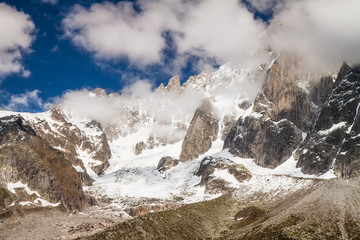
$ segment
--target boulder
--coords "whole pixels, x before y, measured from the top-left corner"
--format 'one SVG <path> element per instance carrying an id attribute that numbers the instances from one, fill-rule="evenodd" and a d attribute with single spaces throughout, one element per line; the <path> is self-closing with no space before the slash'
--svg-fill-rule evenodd
<path id="1" fill-rule="evenodd" d="M 173 167 L 179 164 L 179 160 L 177 159 L 171 158 L 173 157 L 165 156 L 167 157 L 162 157 L 159 162 L 156 169 L 160 172 L 164 172 L 172 167 Z"/>
<path id="2" fill-rule="evenodd" d="M 202 160 L 199 168 L 195 175 L 201 177 L 200 186 L 205 186 L 205 192 L 211 194 L 224 193 L 229 192 L 234 190 L 235 188 L 232 183 L 227 181 L 227 179 L 216 176 L 213 172 L 220 170 L 227 170 L 227 173 L 233 176 L 236 181 L 240 183 L 251 178 L 251 174 L 243 165 L 235 163 L 229 159 L 223 158 L 206 157 Z"/>

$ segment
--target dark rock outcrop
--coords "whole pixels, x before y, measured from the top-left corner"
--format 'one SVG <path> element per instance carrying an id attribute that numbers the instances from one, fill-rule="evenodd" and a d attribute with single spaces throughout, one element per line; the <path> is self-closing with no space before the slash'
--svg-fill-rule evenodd
<path id="1" fill-rule="evenodd" d="M 219 129 L 219 125 L 218 121 L 211 112 L 211 107 L 206 108 L 202 107 L 197 109 L 191 122 L 184 139 L 182 145 L 182 150 L 180 156 L 180 161 L 184 162 L 192 160 L 196 158 L 201 154 L 205 153 L 212 147 L 212 142 L 216 140 L 218 133 Z"/>
<path id="2" fill-rule="evenodd" d="M 228 148 L 231 153 L 241 157 L 254 158 L 257 164 L 264 167 L 275 168 L 289 158 L 302 140 L 302 132 L 310 128 L 312 116 L 314 110 L 305 90 L 298 86 L 299 82 L 302 78 L 298 71 L 299 60 L 285 56 L 277 59 L 267 74 L 266 80 L 262 90 L 255 99 L 251 114 L 241 117 L 226 137 L 224 144 L 224 148 Z"/>
<path id="3" fill-rule="evenodd" d="M 326 102 L 332 91 L 334 86 L 334 81 L 332 77 L 328 76 L 326 77 L 322 77 L 321 76 L 320 81 L 313 83 L 313 86 L 311 86 L 310 98 L 313 103 L 320 107 Z"/>
<path id="4" fill-rule="evenodd" d="M 251 178 L 251 174 L 242 164 L 237 164 L 230 160 L 225 158 L 219 158 L 207 157 L 202 160 L 199 168 L 195 175 L 201 177 L 200 185 L 205 187 L 205 192 L 212 194 L 221 193 L 225 193 L 231 191 L 235 189 L 231 184 L 231 183 L 222 178 L 218 178 L 212 174 L 217 170 L 227 170 L 229 174 L 231 174 L 238 182 L 242 182 L 246 180 Z"/>
<path id="5" fill-rule="evenodd" d="M 319 112 L 313 128 L 299 150 L 297 156 L 298 162 L 297 166 L 302 168 L 303 173 L 320 174 L 327 172 L 333 167 L 336 173 L 345 178 L 358 176 L 360 173 L 360 157 L 358 144 L 360 141 L 359 117 L 358 115 L 360 103 L 360 74 L 345 63 L 344 63 L 337 77 L 332 93 Z"/>
<path id="6" fill-rule="evenodd" d="M 168 156 L 164 157 L 162 157 L 159 162 L 156 169 L 160 172 L 164 172 L 172 167 L 173 167 L 179 164 L 179 160 L 173 158 Z"/>
<path id="7" fill-rule="evenodd" d="M 77 171 L 73 167 L 70 161 L 66 159 L 63 153 L 53 148 L 41 138 L 37 136 L 34 130 L 28 125 L 24 121 L 23 117 L 11 115 L 6 117 L 0 118 L 0 177 L 2 182 L 15 182 L 20 181 L 27 184 L 29 188 L 36 191 L 45 199 L 51 202 L 62 202 L 69 211 L 77 211 L 82 209 L 87 205 L 80 178 Z"/>
<path id="8" fill-rule="evenodd" d="M 289 121 L 285 119 L 275 122 L 269 119 L 265 119 L 264 117 L 257 118 L 248 116 L 240 119 L 227 137 L 224 144 L 224 148 L 230 148 L 230 152 L 235 155 L 247 158 L 254 158 L 257 164 L 264 167 L 275 168 L 289 158 L 294 150 L 299 145 L 302 140 L 302 133 L 296 126 Z"/>

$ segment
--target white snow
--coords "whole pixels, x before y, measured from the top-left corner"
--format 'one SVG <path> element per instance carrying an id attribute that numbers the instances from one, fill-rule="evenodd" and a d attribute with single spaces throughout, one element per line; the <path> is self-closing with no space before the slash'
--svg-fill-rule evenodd
<path id="1" fill-rule="evenodd" d="M 356 117 L 358 116 L 360 105 L 360 103 L 359 103 L 356 109 L 356 112 L 352 125 L 349 126 L 346 132 L 349 134 L 350 133 L 351 133 L 353 126 L 355 123 Z"/>
<path id="2" fill-rule="evenodd" d="M 132 150 L 125 147 L 131 145 L 130 136 L 123 139 L 119 139 L 111 143 L 111 147 L 113 151 L 113 157 L 110 162 L 111 166 L 103 176 L 97 177 L 92 187 L 85 188 L 86 190 L 100 194 L 104 194 L 109 197 L 116 199 L 129 198 L 149 198 L 166 199 L 170 200 L 176 197 L 183 197 L 185 202 L 194 202 L 206 200 L 215 197 L 204 194 L 204 187 L 197 186 L 201 179 L 194 174 L 198 169 L 201 161 L 205 154 L 194 160 L 189 162 L 182 163 L 170 169 L 163 174 L 156 170 L 157 165 L 162 156 L 170 156 L 178 159 L 181 148 L 181 142 L 149 150 L 145 150 L 141 155 L 135 156 Z M 213 147 L 207 155 L 210 155 L 222 148 L 222 143 L 220 140 L 213 143 Z"/>
<path id="3" fill-rule="evenodd" d="M 228 169 L 224 169 L 220 170 L 219 169 L 215 169 L 214 173 L 212 174 L 215 178 L 222 179 L 228 182 L 228 184 L 229 182 L 231 187 L 238 188 L 239 186 L 239 182 L 233 175 L 229 173 Z"/>
<path id="4" fill-rule="evenodd" d="M 79 166 L 72 165 L 75 169 L 76 171 L 81 173 L 84 172 L 84 169 Z"/>
<path id="5" fill-rule="evenodd" d="M 40 194 L 38 192 L 30 190 L 27 185 L 28 184 L 24 184 L 20 181 L 19 181 L 15 183 L 7 183 L 7 189 L 14 194 L 16 194 L 15 188 L 22 188 L 30 195 L 34 194 L 39 197 L 40 197 Z"/>
<path id="6" fill-rule="evenodd" d="M 16 194 L 15 188 L 22 188 L 26 191 L 28 195 L 32 195 L 34 194 L 38 197 L 33 201 L 35 202 L 27 201 L 19 202 L 19 204 L 23 206 L 26 205 L 31 205 L 35 204 L 36 205 L 38 204 L 45 207 L 49 206 L 54 207 L 58 206 L 61 203 L 51 203 L 41 198 L 40 194 L 36 191 L 31 191 L 27 185 L 28 184 L 24 184 L 20 181 L 19 181 L 15 183 L 8 182 L 10 183 L 7 183 L 7 189 L 14 194 Z"/>
<path id="7" fill-rule="evenodd" d="M 95 178 L 97 177 L 97 174 L 93 171 L 91 167 L 96 166 L 102 164 L 102 162 L 97 160 L 95 160 L 92 158 L 92 154 L 87 152 L 87 151 L 81 149 L 81 146 L 76 149 L 76 150 L 79 157 L 82 161 L 86 170 L 90 177 Z"/>
<path id="8" fill-rule="evenodd" d="M 332 124 L 334 125 L 330 128 L 326 130 L 319 131 L 319 134 L 322 135 L 326 135 L 330 133 L 339 128 L 341 128 L 345 126 L 346 126 L 347 122 L 341 122 L 337 124 Z"/>

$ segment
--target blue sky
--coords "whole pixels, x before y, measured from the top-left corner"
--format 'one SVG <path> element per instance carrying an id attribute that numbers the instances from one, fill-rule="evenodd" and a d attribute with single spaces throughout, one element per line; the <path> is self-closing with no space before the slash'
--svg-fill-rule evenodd
<path id="1" fill-rule="evenodd" d="M 0 107 L 11 110 L 36 112 L 45 110 L 54 99 L 62 96 L 66 91 L 73 90 L 102 88 L 109 92 L 118 92 L 137 81 L 144 81 L 151 84 L 153 88 L 166 81 L 174 75 L 180 75 L 182 83 L 190 76 L 196 74 L 203 70 L 213 70 L 220 65 L 230 61 L 239 66 L 258 65 L 266 60 L 267 48 L 278 54 L 284 51 L 290 51 L 302 57 L 312 71 L 328 71 L 334 65 L 345 60 L 354 63 L 360 62 L 360 33 L 358 26 L 360 22 L 360 1 L 356 0 L 287 0 L 205 0 L 156 0 L 117 1 L 81 0 L 76 1 L 64 0 L 8 0 L 0 3 Z"/>
<path id="2" fill-rule="evenodd" d="M 1 93 L 0 102 L 0 106 L 6 106 L 9 102 L 12 95 L 17 95 L 36 90 L 39 97 L 45 102 L 49 101 L 54 97 L 60 96 L 67 90 L 76 90 L 84 88 L 92 89 L 98 87 L 103 88 L 110 92 L 120 91 L 125 86 L 131 83 L 134 79 L 149 79 L 155 87 L 163 82 L 166 83 L 171 76 L 179 73 L 183 82 L 191 75 L 196 74 L 200 71 L 193 67 L 192 63 L 197 57 L 193 56 L 188 59 L 185 65 L 173 71 L 164 68 L 162 64 L 152 64 L 144 66 L 139 66 L 129 62 L 126 56 L 121 57 L 107 61 L 99 61 L 95 59 L 93 54 L 81 47 L 74 45 L 69 38 L 64 37 L 64 30 L 62 25 L 62 21 L 69 12 L 72 7 L 76 4 L 89 8 L 92 4 L 97 2 L 102 3 L 103 1 L 88 0 L 88 1 L 81 0 L 77 1 L 61 0 L 51 2 L 44 2 L 41 0 L 11 0 L 4 2 L 10 6 L 15 7 L 17 11 L 25 13 L 29 15 L 36 28 L 33 34 L 36 38 L 32 43 L 31 47 L 32 52 L 23 54 L 21 61 L 25 69 L 31 72 L 30 77 L 25 77 L 20 73 L 9 74 L 2 77 L 0 88 Z M 168 46 L 163 51 L 164 62 L 173 62 L 175 57 L 173 47 L 171 43 L 171 39 L 168 39 Z M 41 111 L 43 107 L 36 104 L 31 104 L 28 106 L 20 106 L 14 110 L 37 111 Z M 213 60 L 213 66 L 217 65 L 216 60 Z M 116 3 L 119 1 L 111 1 Z"/>
<path id="3" fill-rule="evenodd" d="M 25 78 L 19 74 L 12 74 L 4 79 L 0 89 L 11 94 L 20 94 L 26 91 L 32 91 L 36 89 L 42 91 L 39 95 L 45 101 L 50 98 L 61 95 L 63 92 L 69 89 L 93 88 L 100 87 L 105 89 L 110 92 L 119 91 L 126 83 L 126 79 L 121 78 L 124 72 L 132 72 L 142 77 L 152 78 L 159 82 L 166 81 L 170 74 L 148 74 L 137 69 L 128 69 L 126 61 L 121 62 L 114 64 L 108 63 L 107 67 L 100 66 L 94 62 L 91 54 L 71 44 L 70 40 L 62 38 L 63 34 L 61 24 L 61 20 L 74 2 L 61 0 L 56 4 L 44 4 L 37 0 L 26 0 L 20 1 L 14 0 L 5 2 L 30 15 L 36 27 L 36 38 L 32 45 L 33 52 L 24 56 L 23 61 L 24 65 L 31 73 L 30 77 Z M 77 1 L 82 5 L 86 6 L 96 1 Z M 0 98 L 1 104 L 6 104 L 8 97 L 5 100 Z M 32 105 L 36 109 L 26 109 L 33 111 L 41 110 Z"/>

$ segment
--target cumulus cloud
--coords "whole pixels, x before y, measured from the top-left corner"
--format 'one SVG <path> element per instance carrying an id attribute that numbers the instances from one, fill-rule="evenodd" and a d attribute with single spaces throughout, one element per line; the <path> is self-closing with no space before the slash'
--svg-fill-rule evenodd
<path id="1" fill-rule="evenodd" d="M 135 3 L 123 1 L 116 4 L 108 2 L 92 4 L 89 8 L 78 5 L 74 6 L 63 21 L 65 35 L 72 40 L 74 44 L 82 47 L 93 54 L 99 60 L 116 60 L 126 58 L 134 65 L 143 66 L 154 64 L 162 64 L 166 67 L 176 71 L 186 66 L 189 61 L 200 70 L 230 61 L 240 66 L 249 65 L 255 65 L 265 61 L 267 55 L 265 49 L 269 49 L 278 54 L 285 52 L 291 52 L 303 58 L 309 68 L 320 69 L 334 68 L 336 64 L 345 60 L 352 63 L 360 62 L 360 33 L 358 26 L 360 22 L 360 15 L 358 11 L 360 4 L 359 0 L 305 0 L 301 1 L 291 0 L 247 0 L 246 2 L 260 12 L 273 12 L 273 18 L 267 23 L 254 19 L 253 13 L 249 12 L 246 6 L 237 0 L 226 0 L 222 1 L 212 0 L 185 1 L 181 0 L 140 0 Z M 164 60 L 164 50 L 169 47 L 169 38 L 174 51 L 171 62 Z"/>
<path id="2" fill-rule="evenodd" d="M 25 69 L 21 61 L 23 54 L 30 51 L 30 47 L 34 39 L 34 35 L 33 34 L 35 27 L 34 23 L 31 21 L 30 16 L 22 12 L 18 11 L 14 8 L 4 3 L 0 3 L 0 22 L 3 24 L 0 24 L 0 78 L 10 74 L 15 73 L 21 73 L 24 77 L 28 77 L 31 73 Z"/>
<path id="3" fill-rule="evenodd" d="M 182 22 L 183 24 L 179 30 L 182 34 L 177 38 L 177 42 L 180 53 L 187 53 L 204 58 L 215 58 L 218 64 L 224 64 L 227 60 L 241 65 L 252 64 L 253 59 L 258 63 L 258 59 L 263 60 L 265 56 L 263 51 L 258 52 L 260 45 L 260 39 L 266 29 L 264 23 L 259 20 L 254 20 L 252 13 L 249 12 L 246 7 L 235 0 L 222 1 L 214 0 L 202 1 L 191 9 L 189 14 Z"/>
<path id="4" fill-rule="evenodd" d="M 153 1 L 153 5 L 148 4 L 144 1 L 139 2 L 144 10 L 140 15 L 134 8 L 134 3 L 123 1 L 116 4 L 108 2 L 92 4 L 90 8 L 86 8 L 79 5 L 75 5 L 63 21 L 66 36 L 71 38 L 74 43 L 93 53 L 97 58 L 104 59 L 116 59 L 120 57 L 128 57 L 131 62 L 135 62 L 139 64 L 149 64 L 161 61 L 161 52 L 165 45 L 165 40 L 162 36 L 162 32 L 166 29 L 166 25 L 171 24 L 172 15 L 170 11 L 166 10 L 169 6 L 163 6 Z"/>
<path id="5" fill-rule="evenodd" d="M 246 7 L 235 0 L 218 1 L 214 0 L 188 1 L 176 0 L 172 1 L 166 0 L 140 0 L 135 5 L 141 10 L 136 10 L 133 2 L 120 2 L 116 4 L 108 2 L 92 4 L 90 8 L 86 8 L 79 5 L 75 5 L 63 21 L 66 36 L 70 38 L 76 45 L 80 46 L 93 53 L 96 58 L 108 60 L 126 57 L 134 64 L 146 65 L 163 62 L 164 57 L 163 52 L 167 46 L 166 35 L 173 40 L 177 51 L 175 58 L 180 66 L 192 56 L 196 56 L 203 67 L 214 59 L 221 64 L 229 60 L 238 61 L 253 58 L 259 45 L 260 37 L 266 26 L 260 21 L 254 20 L 252 14 L 247 11 Z"/>
<path id="6" fill-rule="evenodd" d="M 96 96 L 89 94 L 89 91 L 84 89 L 79 91 L 67 91 L 61 99 L 61 106 L 68 112 L 73 116 L 77 117 L 83 117 L 91 119 L 98 121 L 102 123 L 109 124 L 115 113 L 117 113 L 113 111 L 116 109 L 116 101 L 112 101 L 108 99 Z"/>

